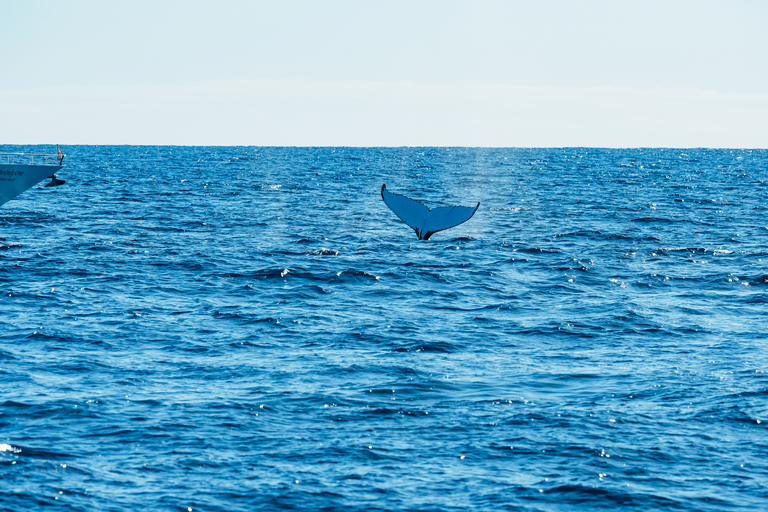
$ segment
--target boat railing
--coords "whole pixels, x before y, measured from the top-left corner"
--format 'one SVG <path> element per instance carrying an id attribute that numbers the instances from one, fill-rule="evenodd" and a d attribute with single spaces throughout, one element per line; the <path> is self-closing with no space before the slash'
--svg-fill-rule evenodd
<path id="1" fill-rule="evenodd" d="M 55 154 L 18 153 L 6 153 L 0 152 L 0 164 L 27 165 L 54 165 L 61 166 L 65 155 L 59 149 L 59 153 Z"/>

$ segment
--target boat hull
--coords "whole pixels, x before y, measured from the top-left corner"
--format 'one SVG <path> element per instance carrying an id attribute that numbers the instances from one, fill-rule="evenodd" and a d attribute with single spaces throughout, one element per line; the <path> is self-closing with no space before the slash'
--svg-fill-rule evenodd
<path id="1" fill-rule="evenodd" d="M 61 167 L 49 165 L 31 165 L 9 164 L 0 164 L 0 205 L 2 205 L 53 174 Z"/>

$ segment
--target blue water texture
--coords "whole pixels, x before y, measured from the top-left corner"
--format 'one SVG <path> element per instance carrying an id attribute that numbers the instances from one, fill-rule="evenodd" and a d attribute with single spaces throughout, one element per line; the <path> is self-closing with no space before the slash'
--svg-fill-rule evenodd
<path id="1" fill-rule="evenodd" d="M 0 510 L 143 511 L 239 511 L 272 510 L 412 511 L 763 510 L 768 499 L 768 150 L 628 149 L 337 148 L 68 146 L 59 188 L 34 187 L 0 210 Z M 383 204 L 379 190 L 384 182 L 390 191 L 422 200 L 429 206 L 482 204 L 471 221 L 422 241 Z M 49 146 L 0 146 L 0 151 L 51 151 Z"/>

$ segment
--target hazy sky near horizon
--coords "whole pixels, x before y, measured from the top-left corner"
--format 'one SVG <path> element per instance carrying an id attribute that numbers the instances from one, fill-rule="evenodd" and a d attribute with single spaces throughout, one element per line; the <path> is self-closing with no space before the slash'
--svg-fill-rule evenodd
<path id="1" fill-rule="evenodd" d="M 764 54 L 768 46 L 768 2 L 696 0 L 467 1 L 393 0 L 376 2 L 291 0 L 276 2 L 236 0 L 107 2 L 87 0 L 21 2 L 0 0 L 0 143 L 97 144 L 439 146 L 768 147 L 768 70 Z"/>

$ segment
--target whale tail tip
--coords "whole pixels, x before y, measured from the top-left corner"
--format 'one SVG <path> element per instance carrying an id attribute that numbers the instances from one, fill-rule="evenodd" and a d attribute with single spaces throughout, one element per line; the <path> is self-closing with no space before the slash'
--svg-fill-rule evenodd
<path id="1" fill-rule="evenodd" d="M 385 203 L 399 218 L 415 231 L 419 240 L 428 240 L 434 233 L 457 226 L 469 220 L 481 205 L 479 201 L 475 207 L 454 206 L 442 207 L 431 209 L 420 202 L 402 195 L 389 192 L 386 188 L 386 184 L 382 184 L 381 195 Z"/>

